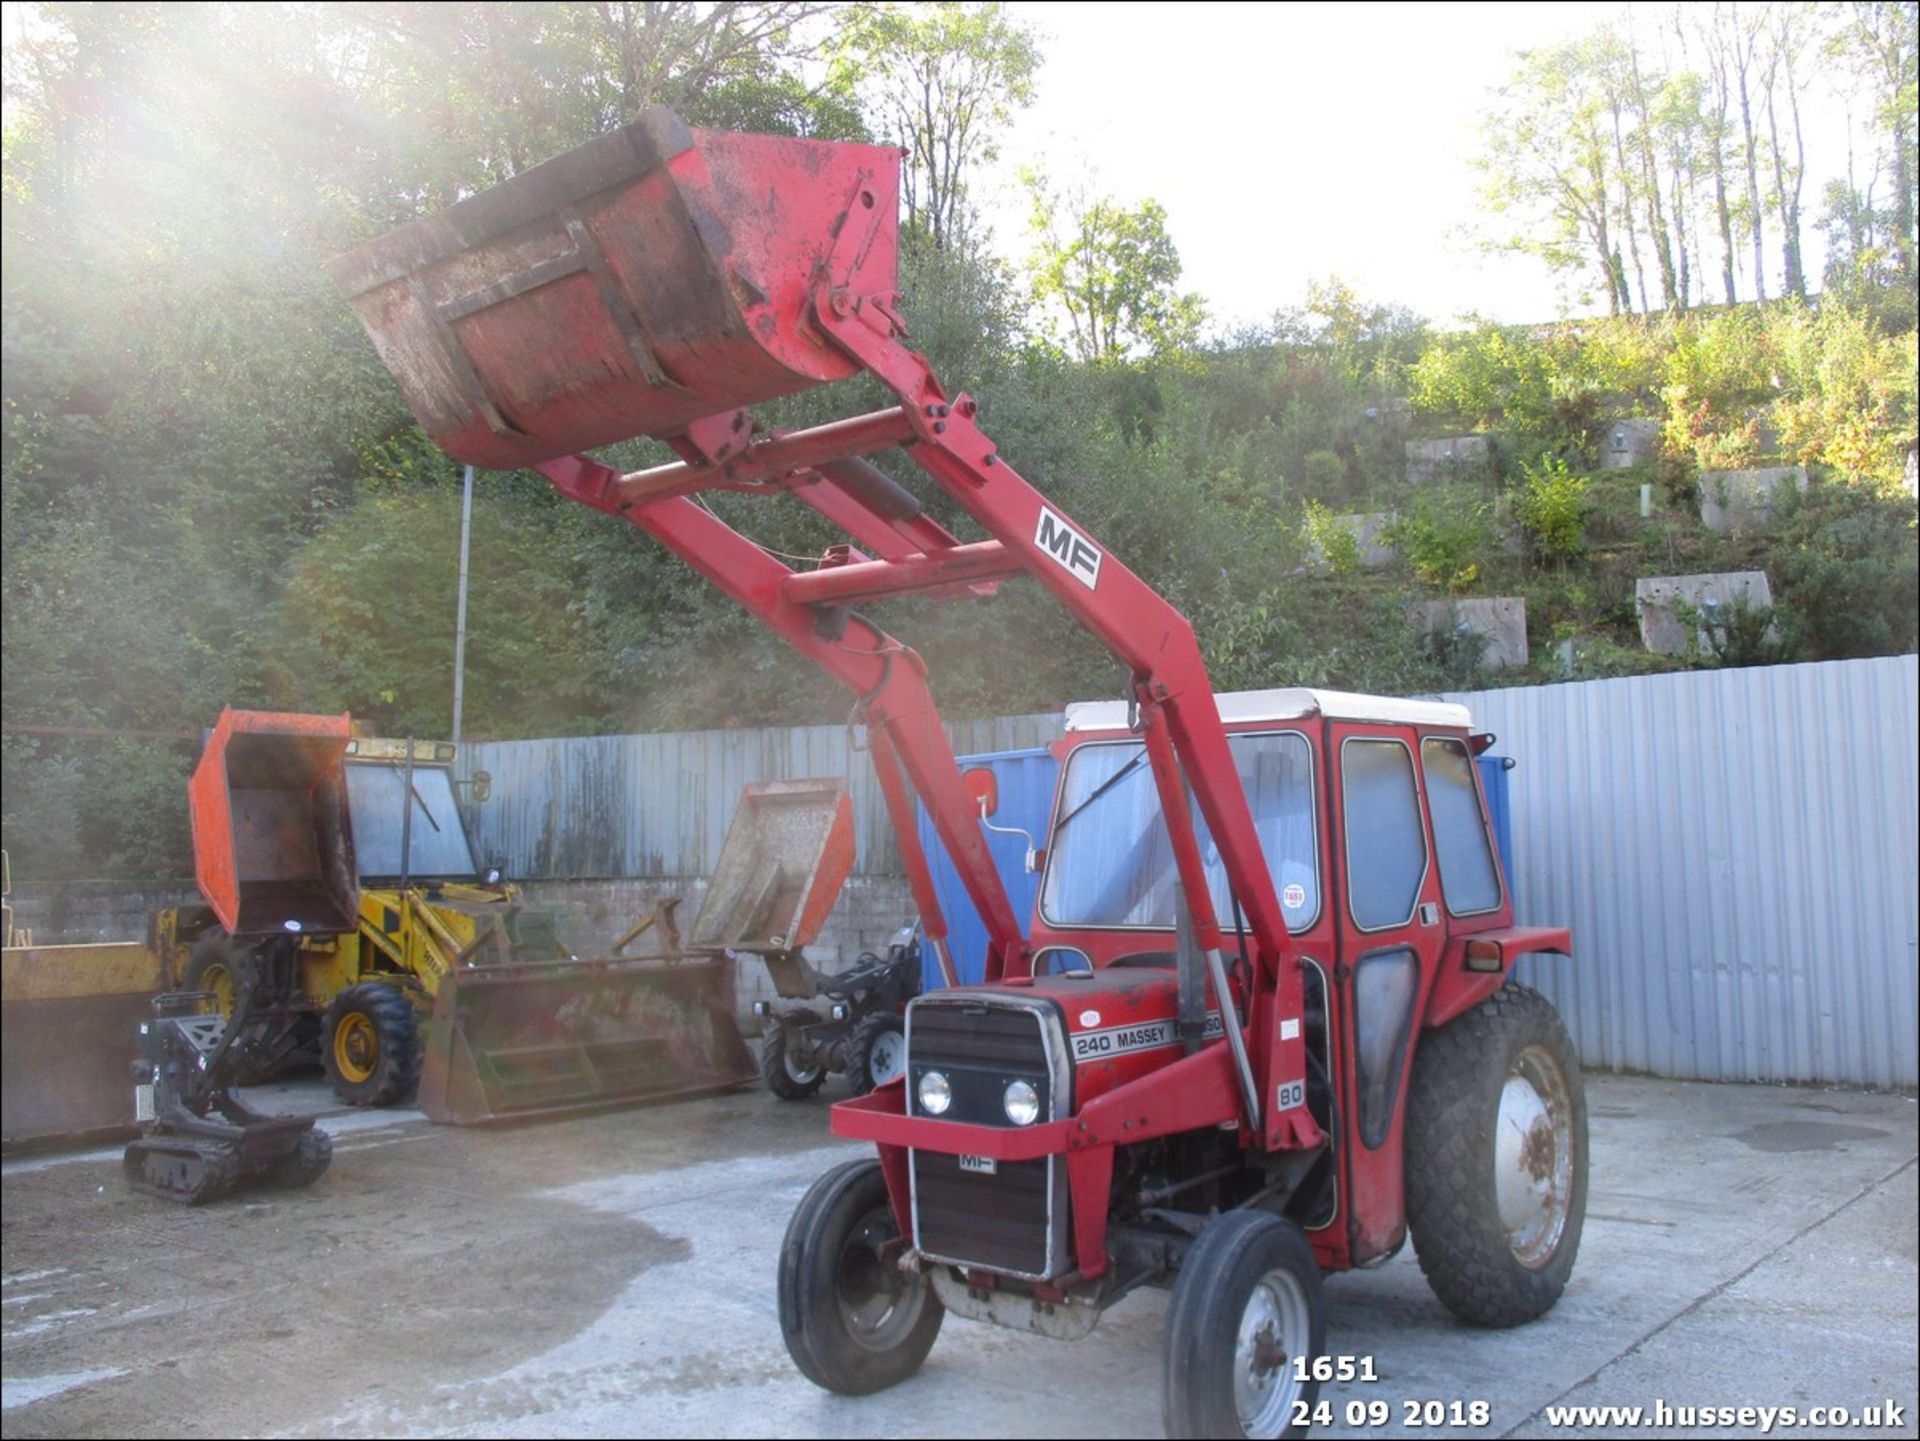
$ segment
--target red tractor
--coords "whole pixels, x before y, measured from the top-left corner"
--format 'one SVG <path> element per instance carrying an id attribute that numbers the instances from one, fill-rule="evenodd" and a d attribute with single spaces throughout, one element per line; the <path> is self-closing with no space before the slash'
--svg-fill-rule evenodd
<path id="1" fill-rule="evenodd" d="M 1080 1336 L 1133 1288 L 1170 1285 L 1163 1412 L 1170 1434 L 1278 1436 L 1310 1420 L 1325 1346 L 1321 1274 L 1386 1258 L 1408 1237 L 1441 1300 L 1471 1324 L 1512 1326 L 1547 1311 L 1567 1282 L 1585 1213 L 1587 1143 L 1580 1066 L 1547 1002 L 1506 978 L 1518 954 L 1568 951 L 1566 930 L 1515 927 L 1472 758 L 1485 744 L 1461 707 L 1295 690 L 1216 698 L 1188 621 L 1012 468 L 979 426 L 975 401 L 947 391 L 905 340 L 897 280 L 897 150 L 690 129 L 656 112 L 333 262 L 330 268 L 425 428 L 458 459 L 493 468 L 535 467 L 564 495 L 624 518 L 674 551 L 853 693 L 929 942 L 952 981 L 944 921 L 916 835 L 913 794 L 924 803 L 989 933 L 984 984 L 922 995 L 908 1007 L 905 1076 L 832 1110 L 835 1134 L 873 1141 L 876 1157 L 831 1171 L 802 1200 L 780 1256 L 778 1305 L 789 1350 L 805 1375 L 839 1393 L 870 1393 L 914 1374 L 949 1311 L 1057 1337 Z M 982 801 L 958 769 L 918 658 L 859 608 L 914 592 L 972 604 L 1015 576 L 1032 577 L 1111 650 L 1130 678 L 1119 703 L 1073 709 L 1031 944 L 1023 937 L 983 842 Z M 694 498 L 713 489 L 799 500 L 848 533 L 809 569 L 792 569 Z M 884 409 L 790 433 L 761 430 L 744 407 L 863 373 L 892 396 Z M 965 544 L 865 455 L 899 448 L 987 538 Z M 578 452 L 641 433 L 667 442 L 677 461 L 625 474 Z"/>

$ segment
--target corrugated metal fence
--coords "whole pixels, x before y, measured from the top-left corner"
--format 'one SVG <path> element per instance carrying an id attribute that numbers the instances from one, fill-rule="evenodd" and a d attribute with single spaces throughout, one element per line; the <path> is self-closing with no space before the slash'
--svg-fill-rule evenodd
<path id="1" fill-rule="evenodd" d="M 1916 872 L 1920 867 L 1915 657 L 1678 674 L 1458 695 L 1519 763 L 1511 782 L 1519 918 L 1572 925 L 1578 958 L 1523 962 L 1528 979 L 1556 999 L 1590 1065 L 1690 1078 L 1808 1080 L 1888 1086 L 1920 1084 L 1920 989 L 1916 985 Z M 493 773 L 495 798 L 476 810 L 476 840 L 518 877 L 691 877 L 709 874 L 741 788 L 749 780 L 836 775 L 852 777 L 860 836 L 859 872 L 882 875 L 898 871 L 898 854 L 865 758 L 850 756 L 841 726 L 493 743 L 470 746 L 460 764 Z M 950 726 L 960 754 L 1038 745 L 1060 733 L 1052 714 Z"/>
<path id="2" fill-rule="evenodd" d="M 1690 673 L 1458 695 L 1519 763 L 1510 780 L 1520 919 L 1572 925 L 1577 957 L 1523 962 L 1528 977 L 1559 1004 L 1589 1064 L 1686 1078 L 1812 1080 L 1885 1086 L 1920 1084 L 1920 997 L 1916 985 L 1917 796 L 1916 657 Z"/>
<path id="3" fill-rule="evenodd" d="M 859 874 L 897 874 L 902 866 L 881 795 L 866 756 L 850 754 L 845 726 L 820 726 L 783 729 L 731 730 L 481 743 L 465 747 L 458 766 L 465 775 L 484 768 L 493 778 L 493 796 L 473 811 L 474 837 L 483 854 L 501 859 L 509 875 L 524 878 L 701 877 L 710 875 L 743 786 L 752 781 L 848 776 L 855 801 Z M 1047 714 L 951 724 L 948 729 L 958 754 L 1037 746 L 1059 735 L 1060 717 Z"/>

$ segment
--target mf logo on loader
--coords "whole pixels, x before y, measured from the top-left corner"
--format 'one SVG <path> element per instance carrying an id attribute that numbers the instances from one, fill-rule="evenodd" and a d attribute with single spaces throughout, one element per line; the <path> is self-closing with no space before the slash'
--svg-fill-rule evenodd
<path id="1" fill-rule="evenodd" d="M 1034 541 L 1071 574 L 1091 590 L 1096 587 L 1103 555 L 1102 551 L 1076 531 L 1062 517 L 1042 505 Z"/>

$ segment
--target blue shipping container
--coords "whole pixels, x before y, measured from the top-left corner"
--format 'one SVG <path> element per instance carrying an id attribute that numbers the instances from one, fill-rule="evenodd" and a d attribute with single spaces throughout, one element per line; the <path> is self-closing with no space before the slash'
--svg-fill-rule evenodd
<path id="1" fill-rule="evenodd" d="M 984 768 L 994 772 L 998 788 L 998 806 L 990 822 L 997 827 L 1022 829 L 1041 845 L 1049 819 L 1059 764 L 1045 747 L 958 757 L 962 770 Z M 918 811 L 918 835 L 929 862 L 935 889 L 949 926 L 949 943 L 958 979 L 965 985 L 983 981 L 987 930 L 960 881 L 958 873 L 923 806 Z M 1019 836 L 982 831 L 1023 936 L 1027 933 L 1035 906 L 1039 876 L 1025 872 L 1026 842 Z M 928 990 L 945 984 L 931 947 L 923 948 L 923 984 Z"/>
<path id="2" fill-rule="evenodd" d="M 1059 764 L 1046 747 L 958 757 L 962 770 L 985 768 L 995 773 L 999 803 L 992 824 L 1026 831 L 1039 845 L 1049 822 Z M 949 943 L 960 984 L 979 984 L 983 978 L 987 937 L 985 928 L 923 806 L 918 809 L 918 835 L 929 862 L 935 889 L 949 926 Z M 986 830 L 984 836 L 1024 937 L 1029 932 L 1040 877 L 1024 870 L 1026 843 L 1019 837 Z M 1503 870 L 1511 882 L 1513 867 L 1509 773 L 1515 762 L 1510 758 L 1483 754 L 1477 761 Z M 923 957 L 923 987 L 930 990 L 944 985 L 937 959 L 929 946 Z"/>

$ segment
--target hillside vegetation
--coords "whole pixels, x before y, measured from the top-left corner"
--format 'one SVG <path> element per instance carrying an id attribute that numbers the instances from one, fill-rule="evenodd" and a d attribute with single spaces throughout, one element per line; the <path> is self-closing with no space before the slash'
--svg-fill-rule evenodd
<path id="1" fill-rule="evenodd" d="M 6 842 L 23 877 L 181 875 L 188 869 L 180 785 L 197 746 L 190 738 L 225 705 L 353 713 L 390 733 L 444 734 L 449 727 L 460 494 L 458 469 L 424 437 L 319 266 L 326 256 L 665 102 L 701 122 L 832 138 L 919 139 L 893 88 L 928 65 L 988 66 L 1003 108 L 1036 83 L 1033 41 L 1000 6 L 871 7 L 822 32 L 816 6 L 40 6 L 36 48 L 10 58 L 5 186 L 4 797 Z M 1220 688 L 1307 684 L 1399 693 L 1915 649 L 1915 288 L 1907 215 L 1865 223 L 1817 296 L 1683 305 L 1534 327 L 1441 327 L 1325 279 L 1253 332 L 1207 331 L 1155 206 L 1054 208 L 1025 273 L 993 261 L 955 172 L 911 163 L 902 280 L 916 344 L 982 403 L 983 425 L 1025 475 L 1193 618 Z M 839 721 L 850 703 L 672 558 L 622 523 L 563 501 L 526 473 L 483 475 L 475 502 L 465 731 L 487 737 Z M 954 716 L 1037 711 L 1119 690 L 1115 665 L 1028 582 L 981 603 L 893 602 L 876 615 L 927 656 L 941 704 Z M 1633 596 L 1637 577 L 1757 569 L 1770 576 L 1773 611 L 1727 618 L 1697 655 L 1663 659 L 1641 649 Z M 1474 643 L 1413 625 L 1410 604 L 1451 595 L 1526 599 L 1529 667 L 1482 673 Z M 1807 465 L 1811 483 L 1745 534 L 1709 532 L 1699 521 L 1701 473 L 1776 461 Z M 771 551 L 805 558 L 840 537 L 801 505 L 718 494 L 712 508 Z M 1407 441 L 1469 433 L 1488 437 L 1486 459 L 1432 485 L 1408 483 Z M 768 421 L 794 426 L 876 403 L 859 382 L 768 407 Z M 1629 416 L 1658 423 L 1658 457 L 1634 469 L 1601 468 L 1609 426 Z M 1336 516 L 1390 513 L 1391 562 L 1367 569 Z M 898 455 L 877 457 L 966 539 L 978 534 Z M 639 441 L 608 452 L 623 466 L 659 458 Z"/>

